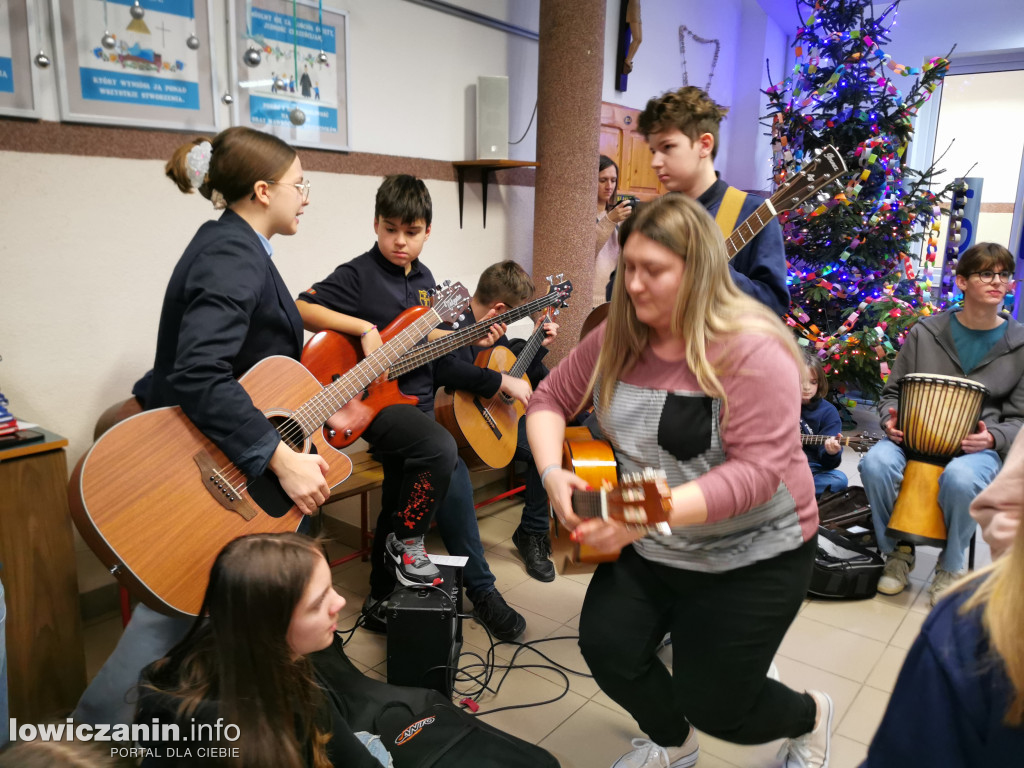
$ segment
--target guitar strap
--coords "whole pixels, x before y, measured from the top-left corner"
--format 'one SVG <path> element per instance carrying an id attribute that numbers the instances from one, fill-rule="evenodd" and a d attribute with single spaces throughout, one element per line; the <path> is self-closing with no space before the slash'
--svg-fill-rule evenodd
<path id="1" fill-rule="evenodd" d="M 728 238 L 732 233 L 737 223 L 742 206 L 747 197 L 746 193 L 729 186 L 724 195 L 717 212 L 715 220 L 724 238 Z"/>

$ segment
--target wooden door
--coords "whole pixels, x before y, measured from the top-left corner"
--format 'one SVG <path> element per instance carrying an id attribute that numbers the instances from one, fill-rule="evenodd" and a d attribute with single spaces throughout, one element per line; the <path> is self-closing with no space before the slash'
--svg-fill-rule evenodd
<path id="1" fill-rule="evenodd" d="M 667 192 L 650 166 L 650 153 L 646 140 L 636 129 L 640 110 L 602 102 L 600 140 L 601 152 L 615 160 L 619 168 L 619 193 L 635 195 L 642 200 L 650 200 Z"/>

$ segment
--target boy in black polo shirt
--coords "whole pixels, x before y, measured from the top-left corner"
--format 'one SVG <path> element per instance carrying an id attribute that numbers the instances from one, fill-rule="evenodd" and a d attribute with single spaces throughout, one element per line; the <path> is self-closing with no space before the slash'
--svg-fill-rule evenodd
<path id="1" fill-rule="evenodd" d="M 433 419 L 433 374 L 430 366 L 419 367 L 398 379 L 402 393 L 419 398 L 418 406 L 400 404 L 384 407 L 362 435 L 384 467 L 381 510 L 374 535 L 369 595 L 364 606 L 368 628 L 384 630 L 378 605 L 394 590 L 394 578 L 409 585 L 439 583 L 440 573 L 427 557 L 422 541 L 457 469 L 457 451 L 453 437 Z M 332 274 L 299 296 L 297 304 L 306 329 L 314 332 L 327 329 L 361 337 L 363 354 L 369 354 L 383 344 L 377 328 L 383 328 L 407 308 L 428 302 L 428 291 L 436 285 L 433 276 L 418 258 L 430 233 L 432 202 L 423 181 L 408 175 L 387 176 L 376 193 L 374 228 L 378 241 L 370 251 L 338 267 Z M 471 504 L 448 505 L 437 524 L 450 553 L 470 558 L 464 573 L 465 587 L 480 620 L 500 639 L 513 639 L 526 627 L 523 618 L 507 605 L 495 588 L 478 535 L 475 511 Z M 505 330 L 498 325 L 483 343 L 493 343 Z M 396 574 L 381 566 L 393 561 Z M 445 332 L 434 330 L 428 338 L 433 339 Z"/>
<path id="2" fill-rule="evenodd" d="M 457 348 L 438 362 L 435 373 L 435 385 L 468 392 L 483 398 L 490 398 L 500 392 L 527 405 L 533 388 L 547 372 L 542 360 L 557 334 L 558 324 L 549 321 L 545 324 L 546 336 L 541 348 L 527 370 L 530 383 L 497 371 L 475 365 L 477 351 L 470 347 Z M 549 557 L 552 551 L 549 533 L 548 498 L 538 475 L 525 435 L 525 419 L 520 419 L 517 449 L 514 458 L 527 463 L 525 501 L 521 521 L 513 535 L 513 542 L 523 558 L 528 574 L 537 580 L 549 582 L 555 579 L 555 568 Z M 515 261 L 508 260 L 489 267 L 481 274 L 469 308 L 465 312 L 465 321 L 469 323 L 493 313 L 502 313 L 519 306 L 532 297 L 535 291 L 532 279 Z M 510 346 L 509 340 L 503 335 L 495 344 Z"/>

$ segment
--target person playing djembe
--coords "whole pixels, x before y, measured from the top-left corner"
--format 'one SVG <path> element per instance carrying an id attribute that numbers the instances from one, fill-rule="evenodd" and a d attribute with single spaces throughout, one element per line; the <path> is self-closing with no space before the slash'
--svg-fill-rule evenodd
<path id="1" fill-rule="evenodd" d="M 931 374 L 969 379 L 987 388 L 977 426 L 960 444 L 961 453 L 948 462 L 938 479 L 938 503 L 948 533 L 930 589 L 932 606 L 964 568 L 965 552 L 976 526 L 968 511 L 972 500 L 996 475 L 1024 420 L 1024 327 L 1003 310 L 1005 295 L 1013 287 L 1015 259 L 1007 249 L 994 243 L 979 243 L 966 250 L 956 265 L 956 283 L 964 298 L 961 306 L 920 321 L 909 332 L 883 389 L 878 408 L 885 437 L 864 456 L 858 468 L 870 505 L 879 548 L 887 561 L 877 589 L 884 594 L 896 595 L 907 586 L 915 557 L 913 544 L 886 533 L 903 482 L 907 459 L 903 449 L 904 433 L 897 409 L 899 382 L 909 374 Z M 915 419 L 942 421 L 943 412 L 918 414 Z"/>

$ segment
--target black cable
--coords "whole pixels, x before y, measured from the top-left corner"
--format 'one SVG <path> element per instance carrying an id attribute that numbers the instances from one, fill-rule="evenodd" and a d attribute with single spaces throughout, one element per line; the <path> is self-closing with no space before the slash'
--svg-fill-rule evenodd
<path id="1" fill-rule="evenodd" d="M 511 141 L 509 145 L 514 145 L 522 142 L 525 138 L 529 131 L 532 124 L 534 118 L 537 112 L 538 103 L 539 102 L 535 101 L 535 105 L 532 112 L 530 120 L 526 129 L 520 139 L 516 141 Z"/>

